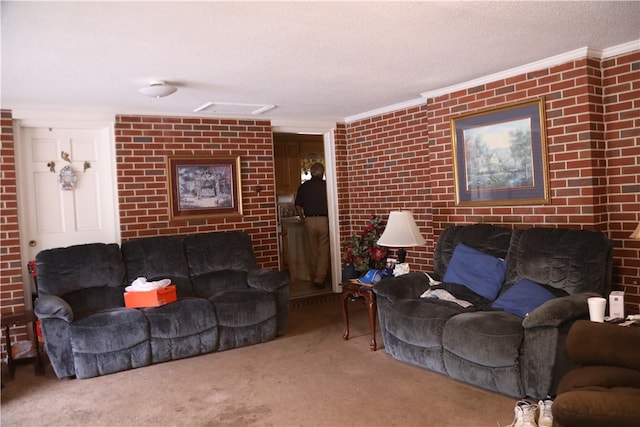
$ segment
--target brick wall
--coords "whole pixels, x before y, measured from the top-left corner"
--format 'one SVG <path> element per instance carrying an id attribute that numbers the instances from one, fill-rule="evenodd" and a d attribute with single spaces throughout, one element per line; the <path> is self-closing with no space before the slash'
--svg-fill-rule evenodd
<path id="1" fill-rule="evenodd" d="M 607 191 L 609 206 L 609 231 L 612 239 L 616 242 L 615 255 L 617 267 L 614 273 L 614 281 L 620 290 L 625 290 L 626 298 L 633 306 L 629 308 L 638 313 L 640 289 L 640 240 L 629 239 L 629 235 L 640 222 L 640 95 L 640 51 L 631 54 L 605 60 L 602 64 L 603 76 L 603 95 L 607 165 Z"/>
<path id="2" fill-rule="evenodd" d="M 605 61 L 583 59 L 429 99 L 427 105 L 350 123 L 347 127 L 348 171 L 351 226 L 358 228 L 371 212 L 386 215 L 389 210 L 400 208 L 412 210 L 427 241 L 425 248 L 414 248 L 409 251 L 409 262 L 423 269 L 431 269 L 434 246 L 441 229 L 449 225 L 481 222 L 503 224 L 511 227 L 554 226 L 601 230 L 615 240 L 614 288 L 626 290 L 627 311 L 637 312 L 640 301 L 638 242 L 631 241 L 628 236 L 639 221 L 640 143 L 638 114 L 640 78 L 638 52 Z M 551 203 L 546 205 L 489 206 L 456 206 L 451 136 L 451 119 L 458 116 L 540 97 L 545 100 Z"/>
<path id="3" fill-rule="evenodd" d="M 272 133 L 270 123 L 265 121 L 143 116 L 116 116 L 115 133 L 118 192 L 122 240 L 166 234 L 184 234 L 223 230 L 243 230 L 251 235 L 259 266 L 278 269 L 277 227 Z M 241 184 L 243 217 L 187 219 L 170 220 L 166 160 L 167 155 L 222 156 L 241 156 Z"/>
<path id="4" fill-rule="evenodd" d="M 1 160 L 0 177 L 0 285 L 1 315 L 23 311 L 25 307 L 25 296 L 23 288 L 22 271 L 19 234 L 17 202 L 16 178 L 14 142 L 12 115 L 11 111 L 1 109 L 0 114 L 1 132 L 0 136 L 1 148 L 0 156 Z M 16 327 L 11 330 L 13 342 L 26 339 L 26 327 Z M 4 332 L 2 332 L 2 345 L 1 356 L 5 358 L 5 341 Z"/>

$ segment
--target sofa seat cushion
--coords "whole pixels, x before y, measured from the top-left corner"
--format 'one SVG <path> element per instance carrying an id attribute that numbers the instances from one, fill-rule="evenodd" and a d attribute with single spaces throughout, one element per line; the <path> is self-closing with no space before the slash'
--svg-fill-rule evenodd
<path id="1" fill-rule="evenodd" d="M 271 340 L 276 337 L 277 327 L 277 320 L 276 297 L 271 293 L 255 289 L 245 289 L 243 290 L 235 290 L 219 293 L 210 299 L 215 308 L 219 327 L 219 343 L 218 350 L 223 350 L 255 344 Z"/>
<path id="2" fill-rule="evenodd" d="M 139 311 L 134 309 L 116 308 L 94 313 L 77 320 L 70 325 L 71 343 L 74 352 L 91 353 L 104 353 L 129 348 L 139 343 L 149 339 L 148 325 L 145 316 Z"/>
<path id="3" fill-rule="evenodd" d="M 605 388 L 593 386 L 561 394 L 555 398 L 552 409 L 554 425 L 565 427 L 606 427 L 610 426 L 621 427 L 638 427 L 640 418 L 640 388 L 621 387 Z"/>
<path id="4" fill-rule="evenodd" d="M 461 313 L 463 309 L 453 303 L 434 300 L 405 299 L 389 305 L 385 318 L 385 325 L 387 332 L 393 335 L 401 341 L 418 347 L 441 347 L 442 336 L 445 324 L 452 317 Z"/>
<path id="5" fill-rule="evenodd" d="M 143 313 L 135 309 L 117 308 L 102 311 L 86 316 L 71 323 L 69 327 L 70 339 L 75 366 L 76 378 L 87 378 L 148 365 L 152 362 L 149 339 L 149 330 L 147 320 Z"/>
<path id="6" fill-rule="evenodd" d="M 162 306 L 141 309 L 149 322 L 153 363 L 183 358 L 215 351 L 218 343 L 218 324 L 213 305 L 210 301 L 198 298 L 187 298 Z"/>
<path id="7" fill-rule="evenodd" d="M 277 315 L 274 296 L 270 293 L 264 291 L 253 289 L 242 289 L 222 292 L 210 298 L 210 300 L 214 305 L 218 320 L 220 326 L 238 327 L 258 324 Z"/>
<path id="8" fill-rule="evenodd" d="M 464 313 L 451 318 L 446 322 L 442 339 L 443 348 L 461 358 L 478 365 L 490 367 L 504 367 L 518 364 L 520 348 L 522 343 L 524 334 L 520 318 L 512 314 L 500 311 L 490 311 L 486 312 L 478 312 Z"/>

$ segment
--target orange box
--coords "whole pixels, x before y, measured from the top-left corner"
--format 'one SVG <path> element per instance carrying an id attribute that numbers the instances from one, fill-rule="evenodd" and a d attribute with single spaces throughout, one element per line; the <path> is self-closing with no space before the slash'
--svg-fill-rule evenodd
<path id="1" fill-rule="evenodd" d="M 129 308 L 154 307 L 162 306 L 177 300 L 176 289 L 175 285 L 166 286 L 168 287 L 147 291 L 124 292 L 125 307 Z"/>

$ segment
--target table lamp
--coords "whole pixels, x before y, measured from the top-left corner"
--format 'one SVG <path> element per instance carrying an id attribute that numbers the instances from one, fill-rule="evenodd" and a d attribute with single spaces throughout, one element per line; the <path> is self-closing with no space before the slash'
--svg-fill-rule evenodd
<path id="1" fill-rule="evenodd" d="M 426 240 L 422 237 L 413 217 L 411 211 L 391 211 L 385 229 L 376 243 L 380 246 L 395 248 L 399 248 L 397 252 L 399 263 L 405 263 L 406 251 L 404 248 L 417 246 L 425 244 Z"/>
<path id="2" fill-rule="evenodd" d="M 638 226 L 636 228 L 629 237 L 633 239 L 640 239 L 640 224 L 638 224 Z"/>

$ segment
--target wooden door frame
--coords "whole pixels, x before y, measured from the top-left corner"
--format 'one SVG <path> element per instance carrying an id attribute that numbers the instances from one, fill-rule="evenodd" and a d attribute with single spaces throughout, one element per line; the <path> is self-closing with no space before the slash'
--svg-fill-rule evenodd
<path id="1" fill-rule="evenodd" d="M 274 119 L 272 122 L 272 133 L 293 133 L 322 135 L 324 144 L 325 173 L 327 186 L 327 191 L 329 230 L 331 260 L 332 291 L 337 293 L 341 292 L 340 284 L 342 267 L 341 264 L 341 249 L 339 232 L 338 211 L 337 181 L 336 170 L 335 137 L 336 123 L 326 122 L 305 122 L 283 121 Z"/>

